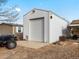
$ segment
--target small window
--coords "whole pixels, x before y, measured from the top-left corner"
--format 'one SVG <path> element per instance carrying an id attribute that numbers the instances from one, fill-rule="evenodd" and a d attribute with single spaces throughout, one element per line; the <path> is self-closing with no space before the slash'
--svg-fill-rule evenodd
<path id="1" fill-rule="evenodd" d="M 50 19 L 52 19 L 52 16 L 50 16 Z"/>
<path id="2" fill-rule="evenodd" d="M 32 13 L 35 13 L 35 10 L 33 10 Z"/>
<path id="3" fill-rule="evenodd" d="M 21 27 L 18 27 L 18 31 L 20 34 L 21 30 Z"/>

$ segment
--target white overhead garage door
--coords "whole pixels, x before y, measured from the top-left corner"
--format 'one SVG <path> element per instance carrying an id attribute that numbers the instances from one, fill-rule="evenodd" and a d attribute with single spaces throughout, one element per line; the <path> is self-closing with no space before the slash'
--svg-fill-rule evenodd
<path id="1" fill-rule="evenodd" d="M 37 41 L 42 42 L 44 41 L 44 18 L 35 18 L 37 19 L 32 19 L 30 20 L 29 29 L 29 40 L 33 41 Z"/>

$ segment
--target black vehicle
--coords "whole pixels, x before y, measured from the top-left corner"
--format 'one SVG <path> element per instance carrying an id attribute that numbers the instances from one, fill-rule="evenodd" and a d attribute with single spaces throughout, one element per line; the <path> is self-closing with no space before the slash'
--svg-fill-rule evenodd
<path id="1" fill-rule="evenodd" d="M 1 36 L 0 37 L 0 47 L 5 47 L 9 49 L 11 49 L 16 48 L 17 44 L 16 41 L 16 37 L 12 35 L 3 35 Z"/>

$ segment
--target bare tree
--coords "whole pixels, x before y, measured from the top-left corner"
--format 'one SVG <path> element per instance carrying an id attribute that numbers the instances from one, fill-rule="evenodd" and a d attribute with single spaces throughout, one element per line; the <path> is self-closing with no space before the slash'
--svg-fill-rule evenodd
<path id="1" fill-rule="evenodd" d="M 15 6 L 10 8 L 5 9 L 1 8 L 2 10 L 0 12 L 0 21 L 12 22 L 17 21 L 19 17 L 18 17 L 20 9 L 20 8 L 17 7 L 19 6 Z M 0 0 L 0 6 L 1 6 L 7 2 L 9 0 Z"/>
<path id="2" fill-rule="evenodd" d="M 5 21 L 12 22 L 17 21 L 19 17 L 18 17 L 20 9 L 16 6 L 13 7 L 7 10 L 0 12 L 0 21 Z"/>
<path id="3" fill-rule="evenodd" d="M 5 4 L 8 0 L 0 0 L 0 6 Z"/>

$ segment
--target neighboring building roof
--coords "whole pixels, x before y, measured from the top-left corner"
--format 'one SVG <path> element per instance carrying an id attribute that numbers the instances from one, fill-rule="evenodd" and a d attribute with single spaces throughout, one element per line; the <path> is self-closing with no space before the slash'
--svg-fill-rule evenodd
<path id="1" fill-rule="evenodd" d="M 73 24 L 79 24 L 79 19 L 78 20 L 74 20 L 70 23 Z"/>
<path id="2" fill-rule="evenodd" d="M 20 24 L 8 23 L 0 23 L 0 25 L 4 25 L 5 24 L 6 25 L 17 26 L 23 27 L 24 26 Z"/>
<path id="3" fill-rule="evenodd" d="M 46 12 L 50 12 L 62 19 L 69 23 L 69 21 L 62 17 L 58 15 L 54 12 L 53 12 L 50 10 L 46 10 L 34 8 L 33 9 L 24 15 L 25 16 L 26 15 L 33 10 L 38 10 Z"/>
<path id="4" fill-rule="evenodd" d="M 74 26 L 79 26 L 79 24 L 70 24 L 69 26 L 73 27 Z"/>
<path id="5" fill-rule="evenodd" d="M 73 26 L 71 27 L 75 26 L 79 26 L 79 19 L 75 20 L 73 20 L 70 24 L 69 26 Z"/>

